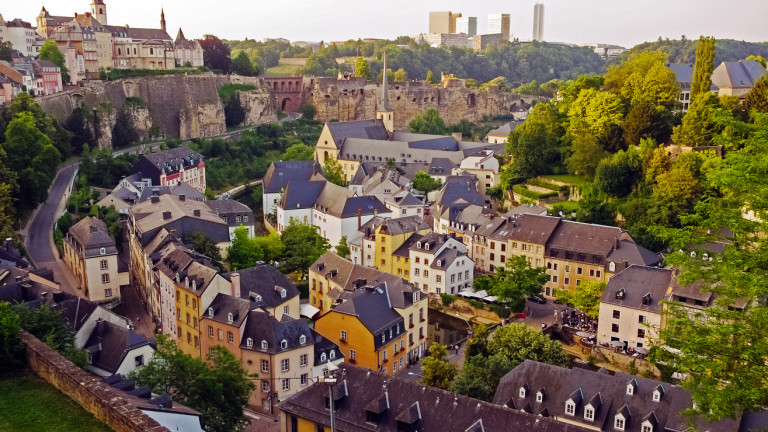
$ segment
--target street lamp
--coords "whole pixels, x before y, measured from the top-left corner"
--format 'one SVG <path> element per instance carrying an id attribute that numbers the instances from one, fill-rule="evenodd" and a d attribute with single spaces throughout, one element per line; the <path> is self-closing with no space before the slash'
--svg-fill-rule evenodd
<path id="1" fill-rule="evenodd" d="M 473 332 L 472 327 L 468 320 L 467 320 L 461 315 L 457 312 L 455 315 L 465 321 L 468 327 L 468 335 L 471 336 L 472 336 Z"/>

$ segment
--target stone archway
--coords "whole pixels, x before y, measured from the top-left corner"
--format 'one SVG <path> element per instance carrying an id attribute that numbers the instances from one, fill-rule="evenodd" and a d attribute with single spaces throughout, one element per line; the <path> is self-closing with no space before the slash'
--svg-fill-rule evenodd
<path id="1" fill-rule="evenodd" d="M 281 112 L 285 112 L 286 111 L 286 107 L 291 107 L 292 103 L 291 99 L 286 97 L 287 98 L 282 99 L 280 110 Z"/>

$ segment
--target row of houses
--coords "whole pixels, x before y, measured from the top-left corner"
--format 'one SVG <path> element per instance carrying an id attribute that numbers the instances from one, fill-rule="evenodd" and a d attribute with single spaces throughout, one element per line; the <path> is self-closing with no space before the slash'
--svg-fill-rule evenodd
<path id="1" fill-rule="evenodd" d="M 25 91 L 34 96 L 50 95 L 62 91 L 63 87 L 62 77 L 60 68 L 52 62 L 45 60 L 34 59 L 30 57 L 18 57 L 15 62 L 0 61 L 0 104 L 9 104 L 16 96 Z"/>

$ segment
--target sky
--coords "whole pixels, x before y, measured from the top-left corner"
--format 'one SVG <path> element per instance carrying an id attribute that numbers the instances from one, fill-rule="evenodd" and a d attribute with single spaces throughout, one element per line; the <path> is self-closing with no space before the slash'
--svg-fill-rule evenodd
<path id="1" fill-rule="evenodd" d="M 478 32 L 485 33 L 488 14 L 507 13 L 511 14 L 511 32 L 522 40 L 530 40 L 532 31 L 534 0 L 440 0 L 278 0 L 220 0 L 214 1 L 191 0 L 106 0 L 109 25 L 158 28 L 161 6 L 165 11 L 168 31 L 173 37 L 181 26 L 187 38 L 195 38 L 211 33 L 226 39 L 257 39 L 281 37 L 294 41 L 331 41 L 364 38 L 394 38 L 401 35 L 415 36 L 428 30 L 428 12 L 449 10 L 478 18 Z M 768 13 L 768 1 L 759 0 L 606 0 L 545 0 L 544 40 L 577 43 L 608 43 L 628 47 L 646 41 L 655 41 L 658 37 L 678 39 L 685 34 L 689 39 L 704 35 L 756 42 L 768 40 L 768 26 L 764 23 Z M 6 21 L 18 18 L 34 23 L 43 3 L 52 15 L 71 15 L 89 10 L 91 0 L 51 0 L 40 2 L 33 0 L 4 0 L 0 6 L 0 13 Z"/>

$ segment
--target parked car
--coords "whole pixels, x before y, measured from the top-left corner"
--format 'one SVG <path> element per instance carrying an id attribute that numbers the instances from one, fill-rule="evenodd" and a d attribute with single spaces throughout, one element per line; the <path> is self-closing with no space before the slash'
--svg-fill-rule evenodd
<path id="1" fill-rule="evenodd" d="M 540 304 L 544 304 L 546 303 L 546 299 L 542 297 L 534 295 L 528 297 L 528 300 Z"/>

